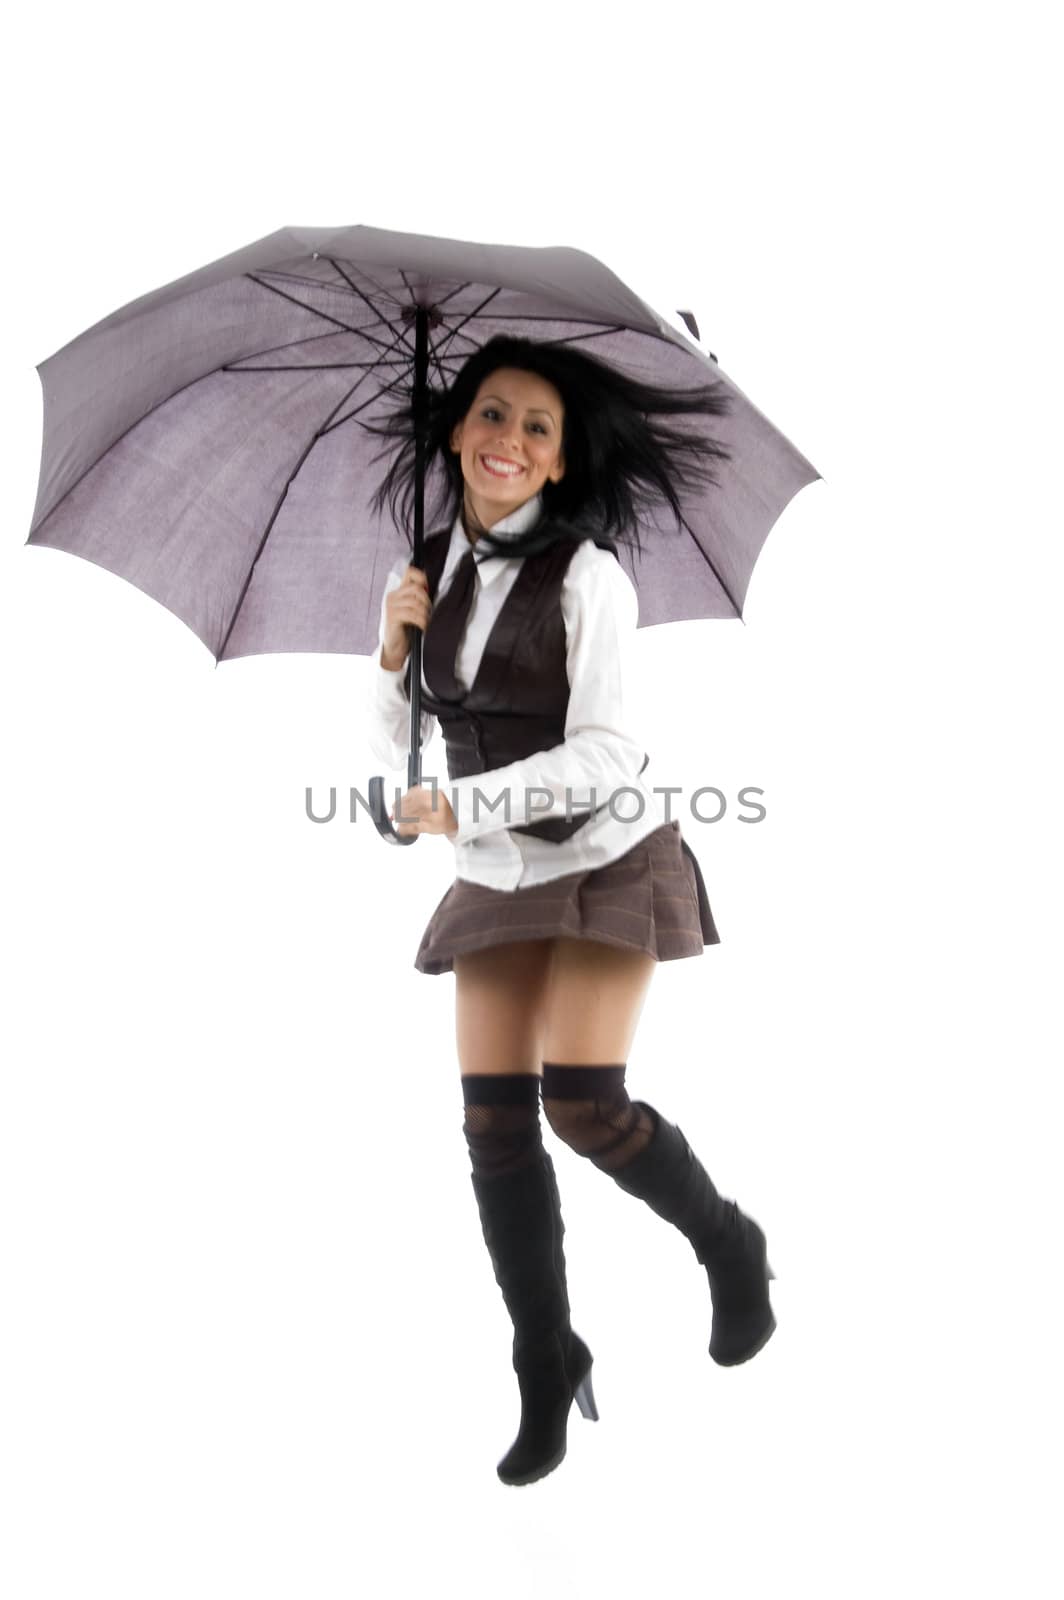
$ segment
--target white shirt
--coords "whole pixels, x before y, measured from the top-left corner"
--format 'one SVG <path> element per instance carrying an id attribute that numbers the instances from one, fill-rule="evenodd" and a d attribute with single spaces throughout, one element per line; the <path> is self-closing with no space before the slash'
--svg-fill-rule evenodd
<path id="1" fill-rule="evenodd" d="M 435 777 L 459 821 L 454 846 L 457 877 L 504 890 L 521 887 L 612 862 L 668 820 L 662 799 L 638 776 L 647 753 L 645 743 L 629 724 L 627 687 L 633 680 L 632 646 L 638 623 L 638 592 L 615 556 L 589 539 L 576 546 L 560 590 L 570 691 L 563 742 L 510 764 L 452 781 L 447 776 L 443 736 L 436 742 L 444 770 Z M 381 665 L 388 594 L 398 586 L 410 561 L 405 554 L 390 568 L 381 602 L 379 646 L 373 657 L 368 702 L 368 742 L 376 757 L 390 769 L 405 771 L 410 745 L 410 707 L 403 682 L 408 662 L 391 672 Z M 484 557 L 476 553 L 475 594 L 455 662 L 456 678 L 465 691 L 474 681 L 488 637 L 526 558 Z M 637 791 L 622 793 L 568 839 L 556 842 L 513 832 L 510 826 L 566 815 L 567 787 L 571 790 L 570 814 L 576 816 L 608 801 L 619 787 Z M 442 597 L 465 553 L 473 547 L 458 513 L 436 595 Z M 538 494 L 490 529 L 493 535 L 524 532 L 538 520 L 543 505 Z M 421 714 L 421 751 L 431 745 L 439 720 L 424 709 Z M 541 793 L 526 799 L 531 788 L 550 791 L 551 806 Z M 474 816 L 474 790 L 481 796 Z"/>

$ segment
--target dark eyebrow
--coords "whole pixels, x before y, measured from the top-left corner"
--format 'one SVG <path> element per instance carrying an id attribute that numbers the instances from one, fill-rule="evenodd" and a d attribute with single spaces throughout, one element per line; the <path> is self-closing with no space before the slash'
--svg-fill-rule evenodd
<path id="1" fill-rule="evenodd" d="M 501 397 L 496 395 L 482 396 L 482 403 L 490 398 L 510 408 L 510 403 Z M 552 413 L 545 408 L 528 408 L 530 411 L 539 412 L 548 416 L 553 421 L 555 420 Z"/>

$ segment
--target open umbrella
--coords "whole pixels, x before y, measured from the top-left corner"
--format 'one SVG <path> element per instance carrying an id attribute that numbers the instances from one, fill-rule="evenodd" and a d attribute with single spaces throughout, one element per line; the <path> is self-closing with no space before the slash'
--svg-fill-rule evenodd
<path id="1" fill-rule="evenodd" d="M 284 228 L 122 307 L 40 363 L 44 419 L 39 485 L 28 544 L 66 550 L 118 574 L 172 610 L 222 660 L 272 652 L 374 653 L 386 573 L 404 549 L 421 566 L 424 531 L 424 463 L 418 426 L 413 541 L 371 506 L 381 441 L 363 426 L 394 414 L 397 395 L 409 395 L 417 428 L 430 376 L 445 385 L 471 353 L 498 333 L 587 345 L 645 382 L 696 388 L 712 373 L 730 392 L 729 415 L 712 418 L 713 437 L 728 448 L 714 489 L 685 502 L 682 538 L 648 538 L 639 568 L 640 622 L 739 617 L 755 562 L 775 521 L 797 491 L 821 476 L 695 343 L 663 319 L 604 265 L 577 249 L 489 245 L 354 226 L 340 230 Z M 412 630 L 408 788 L 420 785 L 421 630 Z M 388 819 L 381 777 L 369 783 L 370 809 L 382 837 L 407 845 Z"/>

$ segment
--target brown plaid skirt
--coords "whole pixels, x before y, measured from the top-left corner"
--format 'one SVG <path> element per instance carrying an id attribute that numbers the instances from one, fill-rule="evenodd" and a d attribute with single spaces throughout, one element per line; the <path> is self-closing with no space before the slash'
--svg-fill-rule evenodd
<path id="1" fill-rule="evenodd" d="M 453 956 L 500 943 L 563 936 L 596 940 L 619 947 L 648 951 L 659 962 L 701 954 L 706 945 L 720 943 L 697 858 L 683 839 L 677 819 L 658 828 L 624 854 L 601 868 L 578 871 L 543 883 L 503 891 L 458 878 L 442 897 L 424 930 L 414 965 L 427 975 L 453 971 Z"/>

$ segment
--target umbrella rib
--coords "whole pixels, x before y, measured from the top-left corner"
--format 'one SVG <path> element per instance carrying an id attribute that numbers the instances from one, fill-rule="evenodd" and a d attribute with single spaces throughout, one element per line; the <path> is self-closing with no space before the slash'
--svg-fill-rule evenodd
<path id="1" fill-rule="evenodd" d="M 448 374 L 447 374 L 431 340 L 428 345 L 428 356 L 444 387 L 446 387 Z"/>
<path id="2" fill-rule="evenodd" d="M 401 308 L 404 303 L 393 292 L 377 282 L 369 273 L 361 263 L 347 263 L 370 283 L 375 291 L 384 299 Z M 274 272 L 275 277 L 319 288 L 326 287 L 340 291 L 343 286 L 338 283 L 295 273 Z M 445 304 L 456 295 L 471 285 L 467 283 L 460 283 L 446 295 L 433 302 L 437 308 Z M 340 271 L 347 286 L 352 287 L 340 263 L 340 258 L 330 257 L 325 258 Z M 408 289 L 411 289 L 404 269 L 398 269 Z"/>
<path id="3" fill-rule="evenodd" d="M 338 337 L 334 330 L 313 335 L 309 335 L 270 346 L 264 347 L 241 358 L 237 358 L 240 362 L 255 359 L 274 352 L 297 347 L 313 342 L 317 342 L 324 339 L 332 339 Z M 238 372 L 243 369 L 237 365 L 226 364 L 216 370 L 231 372 Z"/>
<path id="4" fill-rule="evenodd" d="M 354 385 L 332 410 L 325 422 L 316 427 L 305 447 L 286 479 L 250 565 L 225 634 L 216 655 L 216 662 L 221 660 L 251 582 L 255 568 L 292 484 L 315 445 L 332 427 L 331 419 L 346 403 L 358 385 Z"/>
<path id="5" fill-rule="evenodd" d="M 487 295 L 474 310 L 463 315 L 461 321 L 452 329 L 448 333 L 448 341 L 459 335 L 466 322 L 480 315 L 485 307 L 501 292 L 501 286 L 498 286 Z"/>
<path id="6" fill-rule="evenodd" d="M 377 282 L 366 270 L 364 266 L 358 265 L 357 270 L 371 285 L 376 292 L 382 299 L 392 302 L 396 307 L 401 309 L 402 303 L 398 296 L 393 292 Z M 337 259 L 329 257 L 332 262 Z"/>
<path id="7" fill-rule="evenodd" d="M 73 481 L 41 520 L 30 529 L 29 539 L 39 532 L 90 472 L 135 429 L 156 411 L 196 384 L 220 373 L 239 374 L 240 369 L 223 364 L 192 378 L 160 399 L 145 412 L 129 424 Z M 330 332 L 325 334 L 311 335 L 305 339 L 265 348 L 256 354 L 268 353 L 272 350 L 292 347 L 319 339 L 336 337 L 334 333 Z M 357 386 L 355 384 L 339 404 L 343 405 Z M 358 334 L 363 330 L 353 329 L 348 331 Z M 312 369 L 279 369 L 284 370 L 316 370 Z M 253 355 L 242 359 L 254 359 Z"/>
<path id="8" fill-rule="evenodd" d="M 446 295 L 434 301 L 434 306 L 438 309 L 444 305 L 457 294 L 472 286 L 471 282 L 459 284 Z"/>
<path id="9" fill-rule="evenodd" d="M 347 332 L 355 333 L 361 331 L 348 323 L 327 313 L 307 304 L 274 284 L 271 284 L 254 272 L 247 272 L 246 277 L 250 280 L 294 304 L 301 309 L 330 322 Z"/>
<path id="10" fill-rule="evenodd" d="M 349 263 L 364 278 L 369 281 L 373 288 L 382 299 L 392 301 L 397 307 L 401 307 L 402 303 L 394 293 L 376 282 L 361 264 Z M 325 257 L 341 274 L 348 286 L 353 287 L 338 259 L 331 256 Z M 327 286 L 338 290 L 342 288 L 340 284 L 333 283 Z M 320 284 L 322 280 L 310 280 Z"/>
<path id="11" fill-rule="evenodd" d="M 278 281 L 302 285 L 312 289 L 326 289 L 338 292 L 342 292 L 345 285 L 334 280 L 297 273 L 266 268 L 261 270 L 269 272 L 270 277 Z M 389 298 L 389 291 L 377 285 L 371 278 L 370 280 L 376 290 L 385 298 Z"/>
<path id="12" fill-rule="evenodd" d="M 625 329 L 618 325 L 602 327 L 593 332 L 565 336 L 555 339 L 549 339 L 542 342 L 549 344 L 585 341 L 619 332 L 636 333 L 640 330 Z"/>
<path id="13" fill-rule="evenodd" d="M 524 323 L 529 321 L 568 322 L 573 322 L 592 328 L 594 332 L 562 336 L 558 338 L 543 340 L 542 343 L 551 345 L 592 339 L 618 333 L 637 335 L 644 334 L 649 337 L 663 338 L 656 334 L 648 334 L 643 330 L 620 325 L 601 325 L 582 319 L 562 316 L 544 317 L 533 315 L 524 316 L 499 314 L 491 316 L 485 320 L 498 321 L 514 320 Z M 481 316 L 480 310 L 465 315 L 463 322 L 449 332 L 449 337 L 463 337 L 476 347 L 476 341 L 469 336 L 461 334 L 464 323 Z M 672 340 L 664 339 L 663 342 L 673 344 Z"/>
<path id="14" fill-rule="evenodd" d="M 713 560 L 702 546 L 690 526 L 685 517 L 681 514 L 679 519 L 682 526 L 688 533 L 696 548 L 711 569 L 722 591 L 728 599 L 740 621 L 744 620 L 740 607 Z"/>
<path id="15" fill-rule="evenodd" d="M 545 344 L 572 342 L 603 336 L 614 333 L 638 333 L 640 330 L 626 328 L 621 325 L 611 325 L 607 326 L 587 324 L 595 329 L 594 333 L 563 336 L 559 338 L 540 341 Z M 460 338 L 473 347 L 474 351 L 480 347 L 476 339 L 463 333 L 461 327 L 455 327 L 450 333 L 451 337 Z M 491 321 L 512 320 L 525 321 L 533 318 L 515 318 L 491 317 Z M 556 323 L 560 321 L 571 321 L 576 319 L 558 317 L 534 320 L 548 320 Z M 465 320 L 471 320 L 475 313 Z"/>
<path id="16" fill-rule="evenodd" d="M 236 374 L 248 371 L 273 370 L 312 370 L 312 366 L 302 367 L 247 367 L 242 364 L 274 352 L 301 347 L 307 344 L 325 339 L 336 339 L 339 335 L 331 330 L 325 333 L 287 341 L 273 346 L 264 347 L 243 357 L 237 358 L 237 364 L 227 363 L 213 370 Z M 354 330 L 354 337 L 363 336 L 363 330 Z M 358 365 L 361 363 L 331 363 L 330 365 Z M 378 361 L 385 358 L 379 356 Z"/>
<path id="17" fill-rule="evenodd" d="M 361 288 L 350 279 L 336 260 L 331 257 L 327 257 L 331 264 L 339 271 L 354 293 L 358 294 L 394 335 L 398 333 L 412 359 L 413 351 L 409 349 L 407 338 L 406 329 L 391 323 L 388 318 L 381 313 Z"/>
<path id="18" fill-rule="evenodd" d="M 562 322 L 575 323 L 599 328 L 603 326 L 598 319 L 584 318 L 560 312 L 555 314 L 543 313 L 496 313 L 492 314 L 492 320 L 529 322 L 533 321 Z M 477 309 L 471 316 L 479 316 L 481 310 Z M 639 330 L 630 329 L 634 332 Z"/>
<path id="19" fill-rule="evenodd" d="M 670 336 L 657 331 L 626 325 L 617 325 L 613 327 L 606 327 L 592 320 L 563 314 L 540 314 L 498 313 L 491 316 L 491 320 L 498 321 L 573 323 L 598 329 L 593 338 L 613 331 L 656 339 L 683 351 L 686 347 Z M 470 314 L 470 317 L 480 316 L 479 310 Z"/>
<path id="20" fill-rule="evenodd" d="M 383 349 L 394 348 L 394 343 L 390 346 L 380 337 L 372 333 L 366 328 L 352 325 L 304 303 L 276 286 L 267 282 L 253 273 L 246 273 L 248 278 L 311 314 L 332 322 L 337 327 L 344 331 L 364 338 Z M 367 303 L 379 321 L 390 329 L 391 325 L 367 299 Z"/>
<path id="21" fill-rule="evenodd" d="M 396 336 L 375 363 L 368 365 L 361 378 L 352 387 L 340 403 L 341 406 L 346 403 L 368 377 L 382 364 L 386 364 L 391 354 L 395 350 L 397 339 L 402 337 L 401 330 L 396 330 Z M 375 394 L 370 396 L 359 409 L 371 404 L 383 394 L 387 392 L 399 382 L 409 367 L 409 363 L 404 361 L 403 369 L 393 382 L 377 390 Z M 332 415 L 336 415 L 335 410 Z M 337 410 L 341 409 L 338 405 Z"/>
<path id="22" fill-rule="evenodd" d="M 445 389 L 452 375 L 444 368 L 449 358 L 441 354 L 434 341 L 430 341 L 429 348 L 429 355 Z"/>
<path id="23" fill-rule="evenodd" d="M 514 320 L 522 322 L 530 321 L 573 322 L 592 328 L 594 332 L 562 336 L 554 339 L 547 339 L 540 342 L 551 345 L 586 340 L 618 333 L 638 335 L 644 331 L 622 325 L 607 325 L 595 324 L 582 319 L 566 317 L 541 317 L 537 316 L 513 317 L 500 315 L 489 319 L 493 321 Z M 474 312 L 470 317 L 478 315 Z"/>
<path id="24" fill-rule="evenodd" d="M 307 372 L 318 370 L 346 370 L 360 368 L 371 370 L 382 365 L 393 365 L 400 361 L 408 368 L 409 360 L 405 357 L 391 357 L 383 354 L 373 361 L 359 362 L 312 363 L 288 365 L 267 365 L 251 367 L 224 367 L 219 370 L 236 375 L 269 371 Z"/>
<path id="25" fill-rule="evenodd" d="M 340 426 L 357 417 L 361 412 L 398 386 L 405 374 L 401 374 L 391 382 L 380 389 L 366 400 L 353 411 L 348 413 L 337 421 L 332 421 L 321 429 L 322 436 Z M 357 387 L 356 384 L 345 398 L 344 404 Z"/>
<path id="26" fill-rule="evenodd" d="M 482 347 L 474 337 L 467 334 L 460 328 L 449 329 L 445 322 L 443 326 L 447 333 L 448 339 L 455 338 L 460 339 L 473 348 L 467 354 L 474 353 Z M 449 359 L 458 359 L 461 352 L 456 352 L 455 356 Z"/>

